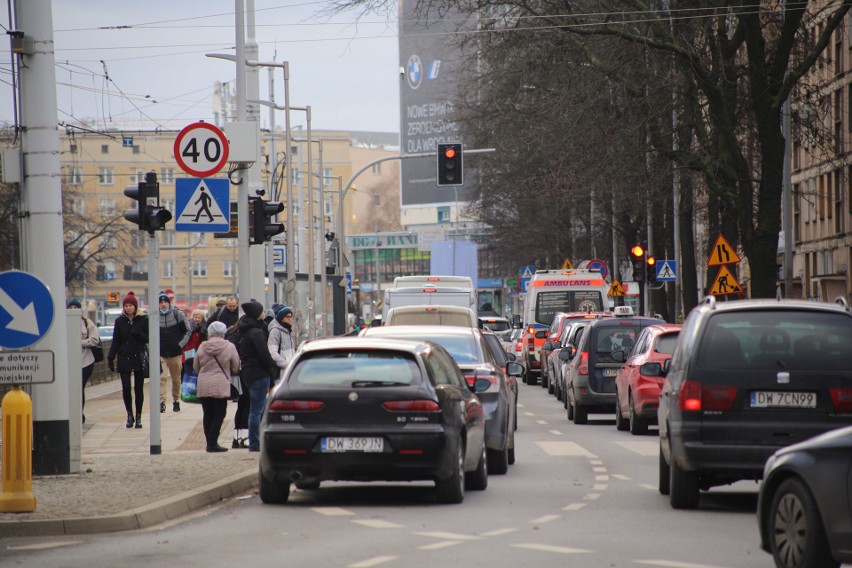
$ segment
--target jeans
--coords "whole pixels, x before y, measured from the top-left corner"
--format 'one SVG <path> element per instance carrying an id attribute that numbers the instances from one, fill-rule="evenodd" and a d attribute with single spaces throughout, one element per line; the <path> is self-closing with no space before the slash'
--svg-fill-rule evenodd
<path id="1" fill-rule="evenodd" d="M 269 390 L 271 381 L 270 377 L 262 377 L 253 381 L 249 387 L 250 404 L 248 424 L 249 428 L 249 449 L 259 449 L 260 444 L 259 433 L 260 423 L 264 407 L 266 397 Z"/>

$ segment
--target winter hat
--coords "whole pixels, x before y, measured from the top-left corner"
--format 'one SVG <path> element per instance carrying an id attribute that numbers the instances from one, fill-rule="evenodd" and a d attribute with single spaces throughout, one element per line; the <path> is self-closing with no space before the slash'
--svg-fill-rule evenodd
<path id="1" fill-rule="evenodd" d="M 262 304 L 261 304 L 255 300 L 250 301 L 242 304 L 241 306 L 243 311 L 245 315 L 252 319 L 256 319 L 262 314 L 264 310 Z"/>
<path id="2" fill-rule="evenodd" d="M 207 327 L 208 336 L 220 336 L 224 337 L 227 331 L 227 326 L 223 323 L 219 321 L 214 321 Z"/>
<path id="3" fill-rule="evenodd" d="M 138 309 L 138 301 L 133 291 L 129 291 L 125 297 L 122 302 L 122 306 L 127 304 L 131 304 Z"/>
<path id="4" fill-rule="evenodd" d="M 81 301 L 76 297 L 72 297 L 68 302 L 67 304 L 67 308 L 75 307 L 81 309 L 82 307 Z"/>
<path id="5" fill-rule="evenodd" d="M 275 317 L 277 321 L 281 322 L 285 316 L 289 314 L 293 315 L 293 309 L 288 306 L 280 306 L 275 313 Z"/>
<path id="6" fill-rule="evenodd" d="M 171 298 L 165 292 L 161 291 L 158 296 L 158 302 L 166 301 L 167 302 L 171 305 Z"/>

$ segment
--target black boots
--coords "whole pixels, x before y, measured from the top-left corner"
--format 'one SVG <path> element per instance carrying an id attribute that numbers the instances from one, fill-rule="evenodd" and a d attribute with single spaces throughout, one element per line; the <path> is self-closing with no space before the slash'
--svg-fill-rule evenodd
<path id="1" fill-rule="evenodd" d="M 126 428 L 133 428 L 134 424 L 134 420 L 133 413 L 128 411 L 127 415 Z"/>
<path id="2" fill-rule="evenodd" d="M 141 415 L 142 415 L 141 411 L 137 411 L 135 421 L 135 427 L 136 429 L 140 429 L 142 428 Z"/>
<path id="3" fill-rule="evenodd" d="M 206 451 L 209 453 L 213 453 L 226 452 L 229 450 L 228 449 L 217 444 L 212 446 L 210 445 L 207 446 Z"/>

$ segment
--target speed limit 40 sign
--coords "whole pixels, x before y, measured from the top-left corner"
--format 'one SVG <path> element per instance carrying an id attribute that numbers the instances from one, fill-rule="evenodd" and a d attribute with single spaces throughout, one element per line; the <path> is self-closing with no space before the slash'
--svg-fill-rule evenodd
<path id="1" fill-rule="evenodd" d="M 177 163 L 182 170 L 193 177 L 209 177 L 220 171 L 227 162 L 229 151 L 228 141 L 224 133 L 214 125 L 202 122 L 198 122 L 189 125 L 182 129 L 175 139 L 174 148 L 174 153 Z"/>

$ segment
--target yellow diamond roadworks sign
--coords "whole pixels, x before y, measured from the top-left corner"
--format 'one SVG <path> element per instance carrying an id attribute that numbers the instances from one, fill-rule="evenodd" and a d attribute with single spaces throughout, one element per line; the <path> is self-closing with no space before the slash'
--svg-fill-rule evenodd
<path id="1" fill-rule="evenodd" d="M 573 265 L 570 260 L 566 258 L 561 267 L 562 270 L 568 270 L 573 269 Z"/>
<path id="2" fill-rule="evenodd" d="M 710 252 L 707 265 L 708 267 L 737 263 L 741 260 L 735 250 L 721 233 L 717 238 L 713 247 Z"/>
<path id="3" fill-rule="evenodd" d="M 609 290 L 608 295 L 612 297 L 618 297 L 625 296 L 626 294 L 625 290 L 617 279 L 612 281 L 613 282 Z"/>
<path id="4" fill-rule="evenodd" d="M 710 295 L 717 295 L 736 294 L 742 292 L 742 288 L 728 268 L 726 266 L 722 266 L 719 271 L 713 284 L 709 292 Z"/>

